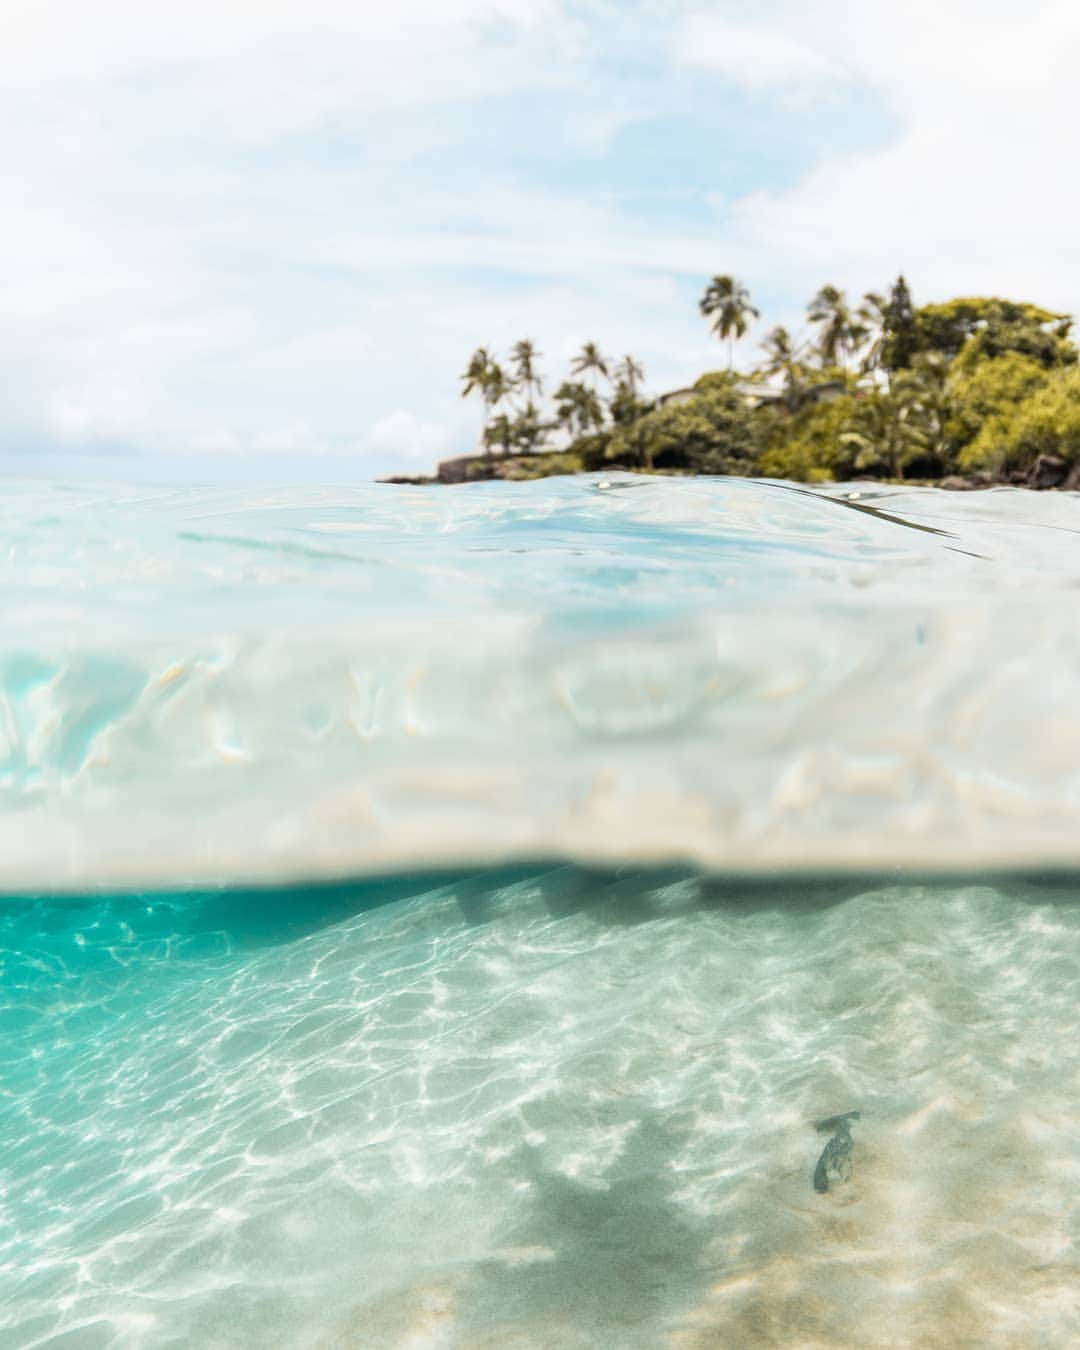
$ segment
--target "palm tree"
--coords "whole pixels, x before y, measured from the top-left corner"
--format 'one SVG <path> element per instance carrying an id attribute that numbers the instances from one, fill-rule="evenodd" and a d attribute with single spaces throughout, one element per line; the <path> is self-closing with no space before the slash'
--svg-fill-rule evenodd
<path id="1" fill-rule="evenodd" d="M 918 392 L 914 388 L 889 394 L 878 389 L 861 401 L 849 427 L 839 438 L 840 443 L 855 451 L 854 468 L 858 471 L 883 465 L 889 477 L 902 480 L 907 465 L 933 451 L 933 426 Z"/>
<path id="2" fill-rule="evenodd" d="M 865 346 L 860 363 L 860 370 L 866 374 L 872 373 L 880 367 L 883 349 L 886 317 L 888 302 L 880 293 L 866 292 L 855 315 L 856 319 L 863 330 Z"/>
<path id="3" fill-rule="evenodd" d="M 550 424 L 542 421 L 539 410 L 531 399 L 511 424 L 514 444 L 521 453 L 530 454 L 538 450 L 542 444 Z"/>
<path id="4" fill-rule="evenodd" d="M 511 361 L 513 366 L 515 383 L 525 394 L 527 399 L 531 404 L 534 393 L 537 398 L 542 394 L 542 380 L 535 367 L 540 356 L 532 340 L 525 339 L 516 343 L 511 352 Z"/>
<path id="5" fill-rule="evenodd" d="M 591 428 L 601 428 L 604 420 L 603 407 L 595 391 L 582 382 L 564 382 L 555 393 L 557 422 L 565 427 L 570 434 L 584 434 Z"/>
<path id="6" fill-rule="evenodd" d="M 481 435 L 481 441 L 490 456 L 493 439 L 489 434 L 491 417 L 498 406 L 513 392 L 514 384 L 507 376 L 502 366 L 488 356 L 484 349 L 480 349 L 474 359 L 482 353 L 487 359 L 482 368 L 483 373 L 474 380 L 472 386 L 479 389 L 485 405 L 485 415 Z M 467 382 L 466 392 L 472 392 Z"/>
<path id="7" fill-rule="evenodd" d="M 614 425 L 623 426 L 631 424 L 646 411 L 647 405 L 639 399 L 639 387 L 645 376 L 644 368 L 633 356 L 627 355 L 613 371 L 614 390 L 608 402 L 609 411 Z"/>
<path id="8" fill-rule="evenodd" d="M 484 415 L 479 440 L 490 455 L 490 445 L 487 433 L 492 405 L 489 395 L 492 372 L 499 369 L 486 347 L 479 347 L 472 355 L 464 372 L 460 377 L 463 386 L 460 397 L 467 398 L 478 391 L 483 401 L 484 407 Z"/>
<path id="9" fill-rule="evenodd" d="M 606 379 L 610 379 L 609 367 L 606 359 L 601 354 L 596 344 L 590 341 L 584 344 L 580 353 L 571 363 L 570 370 L 573 375 L 593 375 L 595 381 L 595 375 L 601 375 Z"/>
<path id="10" fill-rule="evenodd" d="M 631 355 L 627 355 L 615 369 L 614 374 L 616 381 L 624 385 L 631 398 L 636 398 L 639 385 L 645 378 L 645 371 L 642 365 Z"/>
<path id="11" fill-rule="evenodd" d="M 801 348 L 797 347 L 788 330 L 782 326 L 776 326 L 770 331 L 761 347 L 767 357 L 761 371 L 766 377 L 783 376 L 784 400 L 790 410 L 795 411 L 800 404 L 805 382 L 805 367 L 801 359 Z"/>
<path id="12" fill-rule="evenodd" d="M 799 359 L 801 350 L 796 346 L 788 330 L 782 326 L 776 326 L 769 333 L 761 346 L 766 356 L 766 361 L 762 368 L 763 373 L 767 376 L 782 374 L 790 378 L 797 375 L 801 375 L 803 368 Z"/>
<path id="13" fill-rule="evenodd" d="M 501 413 L 490 421 L 484 432 L 484 440 L 489 456 L 496 446 L 501 449 L 504 457 L 509 455 L 514 441 L 514 424 L 505 413 Z"/>
<path id="14" fill-rule="evenodd" d="M 513 392 L 515 385 L 498 362 L 491 361 L 484 376 L 481 387 L 482 394 L 489 411 L 493 410 Z"/>
<path id="15" fill-rule="evenodd" d="M 860 345 L 867 335 L 866 330 L 853 316 L 844 293 L 831 284 L 821 288 L 808 307 L 808 319 L 813 324 L 820 325 L 818 348 L 823 365 L 828 366 L 846 365 L 847 356 Z"/>
<path id="16" fill-rule="evenodd" d="M 911 367 L 895 372 L 890 382 L 890 392 L 904 419 L 917 425 L 923 433 L 927 453 L 943 464 L 947 456 L 948 428 L 955 411 L 948 384 L 949 360 L 942 352 L 925 352 L 914 355 Z"/>
<path id="17" fill-rule="evenodd" d="M 734 343 L 745 335 L 749 327 L 751 319 L 760 317 L 759 311 L 752 305 L 748 289 L 729 275 L 716 275 L 711 281 L 699 302 L 699 310 L 704 317 L 712 317 L 711 328 L 720 340 L 727 340 L 729 344 L 729 371 L 733 369 L 733 355 Z"/>
<path id="18" fill-rule="evenodd" d="M 486 348 L 480 347 L 472 354 L 465 372 L 459 377 L 464 386 L 461 394 L 462 398 L 467 398 L 474 392 L 483 388 L 483 384 L 492 363 L 492 358 Z"/>

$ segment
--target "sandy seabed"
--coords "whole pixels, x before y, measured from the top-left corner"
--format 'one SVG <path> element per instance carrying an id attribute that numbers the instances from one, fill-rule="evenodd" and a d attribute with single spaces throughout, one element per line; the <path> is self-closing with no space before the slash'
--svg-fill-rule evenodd
<path id="1" fill-rule="evenodd" d="M 169 900 L 27 905 L 4 918 L 5 978 L 0 1047 L 5 1066 L 0 1345 L 54 1347 L 283 1346 L 385 1350 L 581 1347 L 1072 1347 L 1079 1338 L 1075 1008 L 1080 985 L 1080 910 L 1070 886 L 793 886 L 743 892 L 690 877 L 605 876 L 558 869 L 446 881 L 362 914 L 319 913 L 318 893 L 284 892 L 274 914 L 225 897 L 196 914 Z M 857 1108 L 850 1178 L 818 1195 L 811 1180 L 824 1140 L 813 1120 Z"/>

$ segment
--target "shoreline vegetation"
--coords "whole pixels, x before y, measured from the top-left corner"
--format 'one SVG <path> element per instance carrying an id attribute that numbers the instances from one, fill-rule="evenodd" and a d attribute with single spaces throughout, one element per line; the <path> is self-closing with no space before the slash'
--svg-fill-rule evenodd
<path id="1" fill-rule="evenodd" d="M 782 326 L 773 327 L 759 345 L 761 360 L 744 372 L 735 369 L 735 348 L 760 316 L 745 286 L 729 275 L 716 275 L 699 300 L 699 311 L 726 349 L 726 368 L 704 373 L 690 386 L 647 398 L 644 368 L 631 355 L 614 362 L 588 341 L 549 396 L 535 343 L 521 339 L 502 360 L 485 347 L 475 350 L 461 378 L 462 396 L 481 400 L 485 417 L 478 451 L 442 462 L 432 477 L 395 475 L 382 481 L 414 484 L 533 479 L 558 474 L 614 470 L 683 475 L 719 474 L 820 483 L 868 478 L 974 489 L 1002 484 L 1080 490 L 1080 366 L 1070 317 L 1027 303 L 992 297 L 968 297 L 916 307 L 902 275 L 885 295 L 870 291 L 855 305 L 836 286 L 824 285 L 807 306 L 807 334 L 795 336 Z"/>

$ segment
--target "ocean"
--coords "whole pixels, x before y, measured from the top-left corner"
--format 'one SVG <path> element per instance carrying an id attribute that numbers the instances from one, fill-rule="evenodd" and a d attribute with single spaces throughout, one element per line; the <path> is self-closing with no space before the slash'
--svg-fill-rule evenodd
<path id="1" fill-rule="evenodd" d="M 611 476 L 450 488 L 168 489 L 7 481 L 0 498 L 0 1346 L 72 1350 L 267 1347 L 307 1350 L 700 1350 L 821 1347 L 1061 1350 L 1080 1344 L 1080 1054 L 1075 1020 L 1080 984 L 1080 502 L 1071 494 Z"/>

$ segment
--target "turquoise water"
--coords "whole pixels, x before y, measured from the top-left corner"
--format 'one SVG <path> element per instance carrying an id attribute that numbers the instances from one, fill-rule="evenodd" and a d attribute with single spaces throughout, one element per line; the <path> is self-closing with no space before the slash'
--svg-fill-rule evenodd
<path id="1" fill-rule="evenodd" d="M 1070 617 L 1080 576 L 1080 504 L 1070 495 L 842 489 L 818 495 L 768 484 L 597 478 L 433 492 L 385 487 L 249 494 L 7 486 L 0 497 L 5 606 L 0 668 L 0 1347 L 579 1347 L 876 1346 L 1067 1347 L 1078 1343 L 1080 907 L 1076 903 L 1080 654 Z M 852 1152 L 816 1191 L 814 1169 L 831 1135 L 814 1122 L 853 1109 Z"/>

